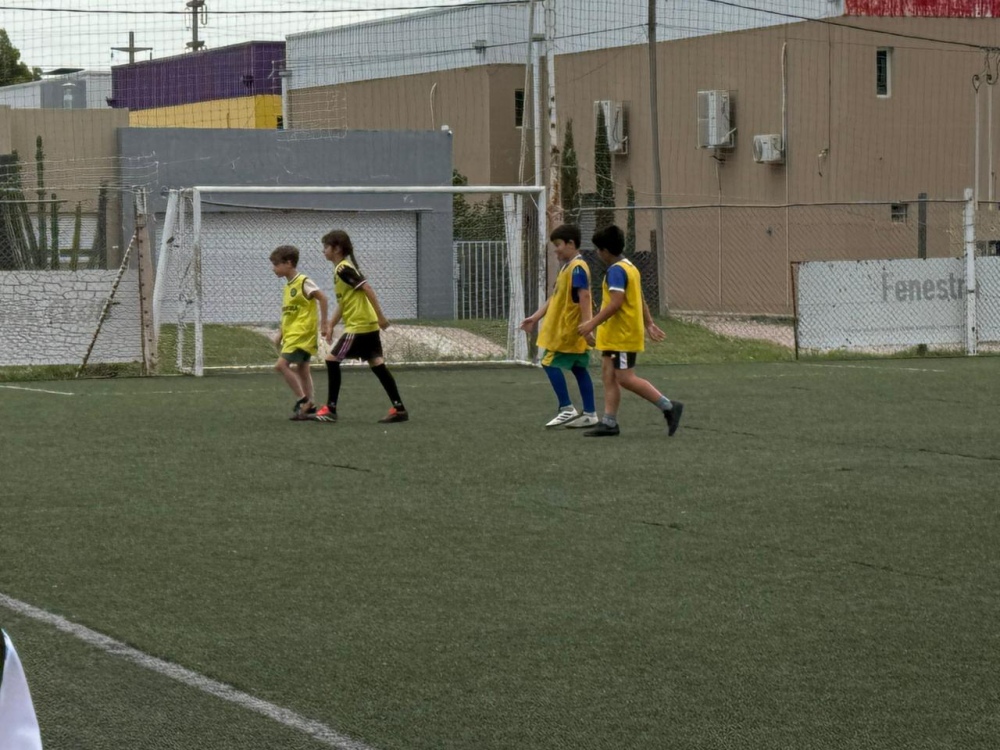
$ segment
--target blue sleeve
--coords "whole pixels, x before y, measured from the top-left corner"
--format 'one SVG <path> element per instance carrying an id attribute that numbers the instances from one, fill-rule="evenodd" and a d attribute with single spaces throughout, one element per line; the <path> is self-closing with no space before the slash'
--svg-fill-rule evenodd
<path id="1" fill-rule="evenodd" d="M 589 289 L 589 278 L 586 270 L 581 266 L 577 266 L 573 269 L 571 279 L 572 289 L 576 290 L 583 289 Z"/>
<path id="2" fill-rule="evenodd" d="M 609 268 L 606 275 L 606 279 L 609 290 L 625 292 L 627 285 L 627 273 L 617 263 Z"/>

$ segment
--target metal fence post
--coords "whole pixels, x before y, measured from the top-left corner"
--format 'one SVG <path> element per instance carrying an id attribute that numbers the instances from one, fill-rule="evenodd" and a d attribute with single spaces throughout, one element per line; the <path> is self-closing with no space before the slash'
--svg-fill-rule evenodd
<path id="1" fill-rule="evenodd" d="M 975 272 L 976 238 L 975 220 L 977 207 L 973 189 L 967 188 L 964 194 L 966 203 L 965 208 L 965 258 L 966 262 L 965 277 L 966 323 L 966 355 L 973 356 L 977 354 L 976 312 L 976 279 Z"/>

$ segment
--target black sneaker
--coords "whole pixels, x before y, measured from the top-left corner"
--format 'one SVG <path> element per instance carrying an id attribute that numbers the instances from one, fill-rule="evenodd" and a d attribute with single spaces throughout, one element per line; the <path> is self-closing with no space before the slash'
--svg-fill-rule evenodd
<path id="1" fill-rule="evenodd" d="M 386 417 L 379 420 L 379 423 L 391 423 L 404 422 L 408 421 L 408 414 L 406 410 L 401 408 L 399 409 L 392 407 Z"/>
<path id="2" fill-rule="evenodd" d="M 603 422 L 600 422 L 596 427 L 587 430 L 582 434 L 586 437 L 618 436 L 620 432 L 619 425 L 610 426 Z"/>
<path id="3" fill-rule="evenodd" d="M 665 418 L 668 426 L 668 436 L 673 436 L 677 430 L 684 410 L 684 403 L 677 401 L 672 401 L 672 408 L 663 412 Z"/>
<path id="4" fill-rule="evenodd" d="M 293 414 L 290 418 L 291 421 L 310 421 L 314 420 L 317 411 L 315 407 L 311 405 L 307 407 L 304 407 Z"/>

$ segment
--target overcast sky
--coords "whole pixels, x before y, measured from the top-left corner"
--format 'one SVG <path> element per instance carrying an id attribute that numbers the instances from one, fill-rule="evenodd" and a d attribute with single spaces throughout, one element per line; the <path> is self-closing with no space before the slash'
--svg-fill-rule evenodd
<path id="1" fill-rule="evenodd" d="M 26 64 L 44 71 L 63 66 L 102 69 L 129 62 L 127 52 L 112 52 L 112 47 L 127 47 L 129 31 L 134 31 L 136 46 L 154 47 L 152 52 L 137 53 L 137 60 L 185 53 L 185 44 L 192 39 L 190 13 L 185 0 L 0 0 L 0 27 L 4 28 Z M 281 40 L 288 34 L 403 13 L 404 9 L 459 4 L 460 0 L 206 0 L 207 25 L 199 29 L 199 38 L 210 48 L 252 40 Z"/>

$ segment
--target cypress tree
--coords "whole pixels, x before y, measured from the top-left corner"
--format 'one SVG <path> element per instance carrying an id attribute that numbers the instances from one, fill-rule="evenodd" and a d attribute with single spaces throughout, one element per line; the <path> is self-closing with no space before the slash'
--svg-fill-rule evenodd
<path id="1" fill-rule="evenodd" d="M 615 216 L 613 208 L 615 204 L 614 187 L 612 172 L 612 160 L 607 137 L 606 120 L 603 107 L 598 106 L 597 111 L 597 122 L 596 126 L 594 167 L 598 208 L 595 212 L 595 226 L 598 230 L 615 222 Z"/>
<path id="2" fill-rule="evenodd" d="M 572 120 L 568 120 L 566 126 L 560 173 L 562 196 L 562 205 L 567 223 L 579 223 L 579 192 L 580 188 L 579 179 L 578 161 L 575 149 Z"/>
<path id="3" fill-rule="evenodd" d="M 37 207 L 38 243 L 39 251 L 42 257 L 48 256 L 48 230 L 47 207 L 45 201 L 44 160 L 43 139 L 39 134 L 36 138 L 36 186 L 38 202 Z"/>

